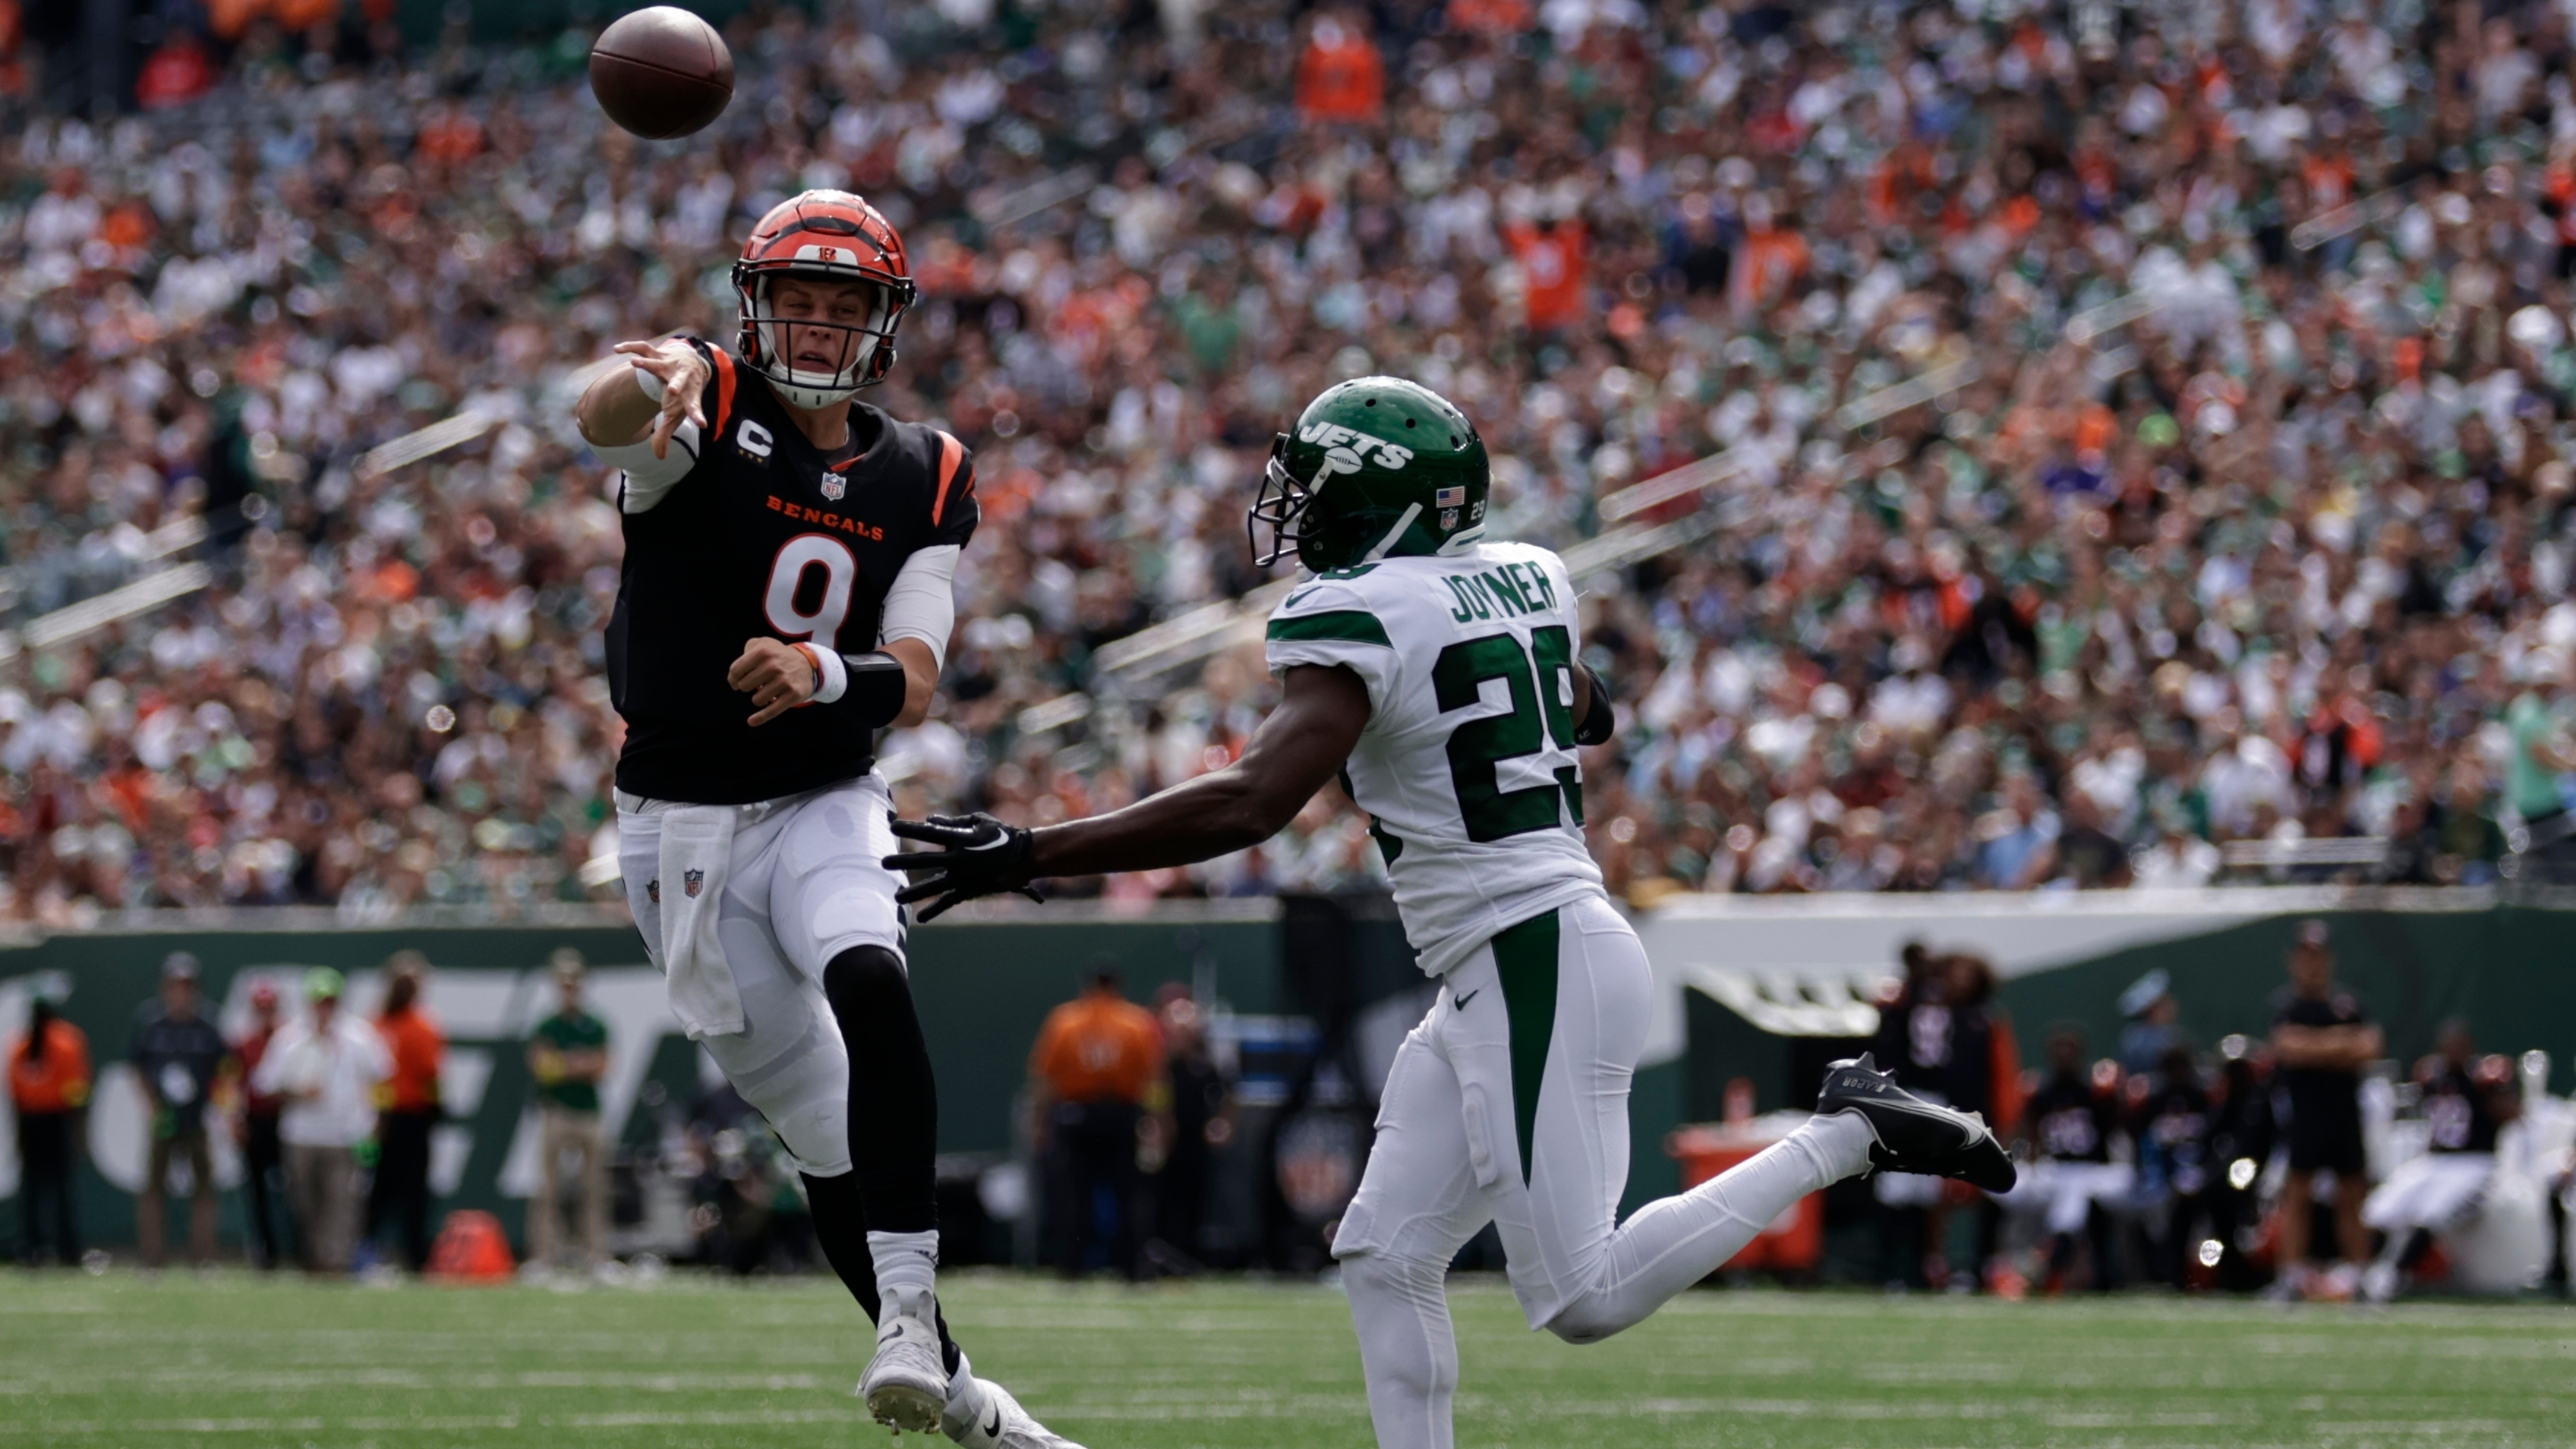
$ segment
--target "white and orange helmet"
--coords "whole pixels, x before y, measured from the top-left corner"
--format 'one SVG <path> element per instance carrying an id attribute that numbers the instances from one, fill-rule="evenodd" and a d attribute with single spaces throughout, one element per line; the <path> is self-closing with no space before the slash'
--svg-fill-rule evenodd
<path id="1" fill-rule="evenodd" d="M 843 401 L 887 376 L 896 358 L 895 339 L 901 318 L 918 296 L 900 235 L 881 213 L 858 195 L 834 190 L 809 190 L 775 206 L 758 223 L 731 272 L 740 307 L 739 354 L 793 405 L 817 409 Z M 799 321 L 792 324 L 826 326 L 857 335 L 843 367 L 833 374 L 794 366 L 785 346 L 784 321 L 770 313 L 769 282 L 783 276 L 866 284 L 878 298 L 864 325 Z"/>

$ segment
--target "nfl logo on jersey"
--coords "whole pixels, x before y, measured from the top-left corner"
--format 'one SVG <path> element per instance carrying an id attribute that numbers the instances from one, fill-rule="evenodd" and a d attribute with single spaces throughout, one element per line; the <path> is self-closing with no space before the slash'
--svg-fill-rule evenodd
<path id="1" fill-rule="evenodd" d="M 819 490 L 826 501 L 837 501 L 843 498 L 846 491 L 846 479 L 844 474 L 839 472 L 825 472 L 822 477 Z"/>
<path id="2" fill-rule="evenodd" d="M 687 897 L 695 898 L 700 895 L 703 884 L 704 871 L 697 869 L 684 870 L 684 890 Z"/>

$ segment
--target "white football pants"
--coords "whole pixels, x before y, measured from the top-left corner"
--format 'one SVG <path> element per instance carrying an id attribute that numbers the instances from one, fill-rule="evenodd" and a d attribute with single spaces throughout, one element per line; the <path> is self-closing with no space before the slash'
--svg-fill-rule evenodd
<path id="1" fill-rule="evenodd" d="M 2448 1232 L 2471 1214 L 2495 1173 L 2496 1159 L 2493 1153 L 2429 1153 L 2402 1164 L 2365 1199 L 2361 1216 L 2366 1226 L 2401 1237 L 2414 1228 Z"/>
<path id="2" fill-rule="evenodd" d="M 2135 1171 L 2132 1164 L 2044 1159 L 2021 1166 L 2014 1189 L 1994 1196 L 1994 1200 L 2013 1212 L 2041 1216 L 2046 1233 L 2067 1236 L 2085 1230 L 2094 1205 L 2116 1203 L 2129 1197 L 2135 1186 Z"/>
<path id="3" fill-rule="evenodd" d="M 851 1170 L 848 1130 L 849 1059 L 821 981 L 824 968 L 841 951 L 870 943 L 903 954 L 903 921 L 893 897 L 901 882 L 880 861 L 899 847 L 887 822 L 891 804 L 885 781 L 872 774 L 817 791 L 736 808 L 730 867 L 723 881 L 717 931 L 746 1024 L 743 1032 L 705 1037 L 702 1044 L 743 1098 L 765 1117 L 805 1173 L 834 1177 Z M 668 806 L 619 791 L 620 859 L 630 910 L 654 965 L 663 968 L 662 893 L 679 885 L 660 880 L 662 825 Z"/>
<path id="4" fill-rule="evenodd" d="M 1594 897 L 1508 928 L 1450 972 L 1428 1016 L 1409 1034 L 1390 1069 L 1369 1162 L 1334 1243 L 1360 1342 L 1373 1422 L 1381 1449 L 1450 1449 L 1458 1363 L 1443 1281 L 1455 1253 L 1489 1221 L 1496 1224 L 1508 1258 L 1509 1278 L 1529 1323 L 1577 1344 L 1599 1341 L 1633 1324 L 1725 1263 L 1801 1197 L 1866 1169 L 1870 1130 L 1849 1113 L 1815 1119 L 1749 1161 L 1683 1194 L 1647 1205 L 1623 1225 L 1614 1220 L 1629 1168 L 1628 1092 L 1654 1006 L 1650 972 L 1638 937 L 1603 898 Z"/>

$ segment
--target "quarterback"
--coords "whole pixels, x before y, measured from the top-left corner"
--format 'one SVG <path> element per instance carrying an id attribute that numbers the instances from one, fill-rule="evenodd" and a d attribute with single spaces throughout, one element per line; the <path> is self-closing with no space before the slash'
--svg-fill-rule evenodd
<path id="1" fill-rule="evenodd" d="M 956 439 L 853 399 L 893 366 L 897 328 L 915 293 L 900 237 L 871 205 L 846 192 L 805 191 L 759 221 L 733 270 L 741 323 L 733 350 L 689 338 L 619 344 L 632 366 L 610 369 L 576 404 L 581 433 L 616 468 L 626 554 L 606 642 L 612 697 L 628 729 L 615 774 L 623 875 L 634 918 L 678 1018 L 798 1160 L 823 1253 L 876 1324 L 877 1345 L 859 1389 L 879 1421 L 919 1433 L 938 1427 L 971 1449 L 1073 1449 L 968 1367 L 937 1311 L 933 1074 L 909 990 L 897 878 L 884 867 L 890 795 L 873 768 L 876 730 L 925 717 L 954 623 L 952 572 L 978 521 L 973 462 Z"/>
<path id="2" fill-rule="evenodd" d="M 1312 575 L 1285 598 L 1267 625 L 1267 656 L 1283 695 L 1236 762 L 1114 813 L 1028 832 L 983 815 L 894 822 L 894 834 L 940 848 L 893 855 L 888 866 L 921 874 L 900 899 L 932 901 L 924 920 L 964 898 L 1026 887 L 1032 879 L 1165 867 L 1210 858 L 1266 840 L 1336 775 L 1372 821 L 1410 944 L 1442 989 L 1389 1070 L 1372 1153 L 1334 1243 L 1360 1341 L 1373 1423 L 1383 1449 L 1448 1449 L 1458 1365 L 1443 1281 L 1454 1253 L 1489 1221 L 1497 1226 L 1528 1324 L 1581 1344 L 1620 1332 L 1720 1266 L 1801 1196 L 1875 1169 L 1962 1177 L 1994 1190 L 2012 1186 L 2013 1166 L 1980 1118 L 1913 1098 L 1863 1057 L 1830 1070 L 1813 1119 L 1760 1155 L 1713 1180 L 1615 1221 L 1628 1170 L 1627 1095 L 1652 1016 L 1651 976 L 1638 938 L 1611 905 L 1583 840 L 1579 747 L 1608 739 L 1613 715 L 1602 684 L 1579 659 L 1575 590 L 1563 562 L 1543 548 L 1483 540 L 1490 477 L 1485 449 L 1470 419 L 1441 397 L 1409 381 L 1372 376 L 1329 388 L 1277 439 L 1248 523 L 1265 566 L 1292 552 Z"/>

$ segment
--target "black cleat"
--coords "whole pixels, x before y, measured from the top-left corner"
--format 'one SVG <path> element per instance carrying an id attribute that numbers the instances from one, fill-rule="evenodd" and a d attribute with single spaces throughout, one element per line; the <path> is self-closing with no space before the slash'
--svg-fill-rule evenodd
<path id="1" fill-rule="evenodd" d="M 1890 1074 L 1879 1071 L 1868 1052 L 1855 1059 L 1831 1063 L 1816 1108 L 1820 1114 L 1849 1111 L 1858 1114 L 1876 1137 L 1870 1155 L 1874 1169 L 1963 1179 L 1990 1192 L 2008 1192 L 2016 1183 L 2016 1167 L 1979 1114 L 1951 1109 L 1922 1099 L 1896 1085 Z"/>

